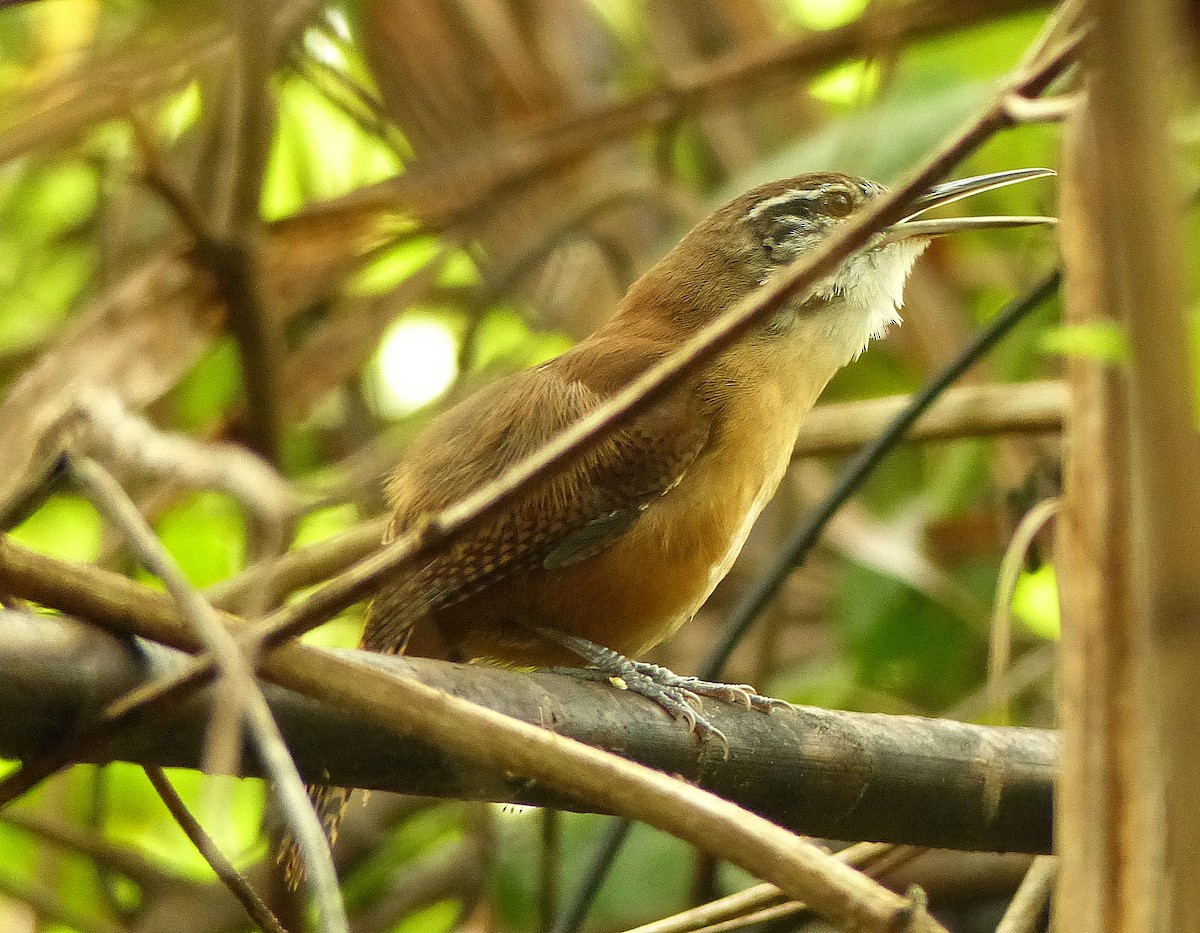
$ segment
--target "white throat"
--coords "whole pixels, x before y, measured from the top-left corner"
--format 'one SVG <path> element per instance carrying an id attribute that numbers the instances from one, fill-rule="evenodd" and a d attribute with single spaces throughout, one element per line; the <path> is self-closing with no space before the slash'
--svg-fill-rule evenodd
<path id="1" fill-rule="evenodd" d="M 912 239 L 893 243 L 854 255 L 846 261 L 835 276 L 818 286 L 816 293 L 831 302 L 832 306 L 826 316 L 826 335 L 838 356 L 843 357 L 839 365 L 857 358 L 872 340 L 884 336 L 890 327 L 901 322 L 900 312 L 906 280 L 916 260 L 927 245 L 928 240 Z"/>

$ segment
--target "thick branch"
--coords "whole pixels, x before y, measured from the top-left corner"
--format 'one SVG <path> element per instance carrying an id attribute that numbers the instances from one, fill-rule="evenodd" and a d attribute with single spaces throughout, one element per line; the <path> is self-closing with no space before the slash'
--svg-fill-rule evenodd
<path id="1" fill-rule="evenodd" d="M 986 728 L 941 720 L 838 712 L 805 708 L 768 715 L 710 703 L 705 711 L 730 739 L 730 759 L 700 761 L 697 739 L 646 700 L 608 687 L 545 673 L 525 674 L 418 659 L 336 652 L 397 676 L 411 677 L 496 710 L 686 778 L 790 828 L 807 834 L 998 851 L 1048 852 L 1057 739 L 1043 730 Z M 61 619 L 6 612 L 0 655 L 0 706 L 9 712 L 0 721 L 0 756 L 27 757 L 71 731 L 132 687 L 178 669 L 185 659 L 173 652 L 140 643 L 137 653 L 119 639 Z M 498 773 L 416 741 L 397 740 L 394 734 L 278 687 L 265 690 L 303 776 L 333 783 L 430 795 L 579 807 L 542 786 Z M 197 767 L 201 757 L 208 714 L 207 692 L 142 715 L 104 750 L 92 749 L 87 758 L 111 757 L 151 765 Z M 252 756 L 245 767 L 261 774 Z"/>

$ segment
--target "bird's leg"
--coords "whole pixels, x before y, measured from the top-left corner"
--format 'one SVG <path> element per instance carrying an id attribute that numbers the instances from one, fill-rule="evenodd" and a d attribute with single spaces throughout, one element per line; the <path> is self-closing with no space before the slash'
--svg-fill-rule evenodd
<path id="1" fill-rule="evenodd" d="M 702 696 L 738 704 L 767 713 L 776 708 L 790 706 L 786 702 L 757 694 L 750 686 L 704 681 L 692 676 L 680 676 L 662 666 L 630 659 L 613 650 L 585 639 L 549 627 L 529 625 L 530 629 L 542 637 L 574 653 L 589 664 L 591 668 L 555 668 L 556 672 L 591 680 L 603 680 L 652 700 L 674 717 L 682 720 L 703 739 L 716 739 L 728 750 L 728 743 L 724 734 L 699 713 Z"/>

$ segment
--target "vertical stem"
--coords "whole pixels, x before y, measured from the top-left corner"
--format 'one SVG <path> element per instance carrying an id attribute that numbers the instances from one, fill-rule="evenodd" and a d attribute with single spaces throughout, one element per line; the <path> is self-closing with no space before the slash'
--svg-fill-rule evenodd
<path id="1" fill-rule="evenodd" d="M 260 264 L 260 198 L 275 122 L 270 80 L 278 48 L 267 39 L 269 20 L 266 7 L 252 0 L 229 0 L 238 36 L 238 92 L 232 129 L 234 137 L 231 196 L 221 247 L 209 259 L 214 265 L 227 303 L 229 328 L 238 346 L 242 380 L 247 406 L 247 420 L 250 445 L 268 461 L 280 465 L 283 428 L 278 381 L 282 348 L 274 324 L 265 313 Z"/>
<path id="2" fill-rule="evenodd" d="M 1129 486 L 1127 385 L 1116 365 L 1082 356 L 1070 356 L 1065 369 L 1071 392 L 1065 435 L 1064 494 L 1059 523 L 1063 624 L 1061 673 L 1062 765 L 1058 793 L 1055 836 L 1062 863 L 1058 897 L 1058 916 L 1071 919 L 1071 928 L 1092 933 L 1136 930 L 1132 915 L 1147 915 L 1151 894 L 1136 867 L 1144 857 L 1149 831 L 1139 789 L 1150 779 L 1141 770 L 1149 758 L 1139 739 L 1149 734 L 1149 714 L 1132 686 L 1143 676 L 1137 646 L 1138 634 L 1131 589 Z M 1097 321 L 1108 309 L 1115 289 L 1103 248 L 1107 211 L 1093 155 L 1097 144 L 1089 105 L 1067 128 L 1065 162 L 1061 185 L 1060 225 L 1065 267 L 1065 314 L 1069 325 Z"/>
<path id="3" fill-rule="evenodd" d="M 1063 550 L 1070 555 L 1074 604 L 1069 607 L 1072 645 L 1064 660 L 1064 756 L 1059 832 L 1064 858 L 1059 911 L 1078 930 L 1158 933 L 1200 929 L 1200 881 L 1189 854 L 1200 841 L 1200 772 L 1195 768 L 1194 741 L 1200 726 L 1200 696 L 1194 686 L 1200 652 L 1200 435 L 1197 431 L 1184 294 L 1180 189 L 1169 136 L 1173 89 L 1183 83 L 1171 34 L 1183 34 L 1170 0 L 1092 0 L 1096 23 L 1093 36 L 1090 117 L 1076 129 L 1074 204 L 1063 203 L 1077 213 L 1069 236 L 1070 306 L 1076 320 L 1103 310 L 1124 323 L 1129 339 L 1129 370 L 1119 374 L 1076 362 L 1076 388 L 1094 395 L 1076 394 L 1078 425 L 1069 473 L 1075 477 Z M 1093 471 L 1093 488 L 1080 488 Z"/>

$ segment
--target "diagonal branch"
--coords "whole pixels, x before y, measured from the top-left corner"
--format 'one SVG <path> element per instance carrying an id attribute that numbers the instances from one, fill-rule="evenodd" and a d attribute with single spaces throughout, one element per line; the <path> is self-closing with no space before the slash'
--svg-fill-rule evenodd
<path id="1" fill-rule="evenodd" d="M 247 913 L 264 933 L 286 933 L 279 921 L 251 886 L 246 878 L 228 860 L 192 813 L 187 808 L 184 802 L 161 768 L 148 766 L 143 770 L 172 816 L 213 870 L 216 875 L 244 907 Z"/>
<path id="2" fill-rule="evenodd" d="M 906 441 L 933 441 L 1011 433 L 1049 433 L 1061 429 L 1066 398 L 1066 387 L 1056 380 L 958 387 L 947 391 L 916 421 L 904 437 Z M 332 577 L 376 550 L 388 523 L 385 516 L 370 519 L 318 543 L 286 553 L 276 560 L 260 562 L 209 589 L 206 596 L 219 608 L 232 609 L 245 594 L 260 586 L 266 586 L 269 602 L 278 602 L 288 595 Z M 809 414 L 801 430 L 793 456 L 804 457 L 838 454 L 856 450 L 882 432 L 912 401 L 907 395 L 817 406 Z"/>
<path id="3" fill-rule="evenodd" d="M 433 231 L 452 226 L 484 204 L 596 149 L 651 128 L 676 123 L 683 114 L 725 105 L 750 92 L 805 79 L 877 46 L 884 35 L 896 43 L 911 42 L 998 17 L 1050 6 L 1035 0 L 975 0 L 969 3 L 946 0 L 871 6 L 864 15 L 851 23 L 746 53 L 741 52 L 709 62 L 678 78 L 669 86 L 659 86 L 633 96 L 563 117 L 522 137 L 481 145 L 479 152 L 443 165 L 419 168 L 308 209 L 317 212 L 369 206 L 386 209 L 401 204 L 413 210 Z"/>
<path id="4" fill-rule="evenodd" d="M 70 474 L 99 512 L 124 532 L 143 565 L 163 581 L 178 610 L 201 643 L 211 651 L 229 688 L 214 717 L 214 734 L 213 766 L 227 768 L 236 755 L 232 749 L 222 755 L 221 734 L 230 742 L 235 741 L 243 713 L 256 746 L 279 792 L 290 827 L 301 845 L 320 907 L 324 930 L 328 933 L 345 933 L 348 929 L 336 874 L 321 825 L 309 803 L 306 791 L 251 668 L 251 663 L 231 633 L 221 624 L 216 611 L 191 586 L 124 490 L 98 463 L 73 454 L 67 458 Z"/>

